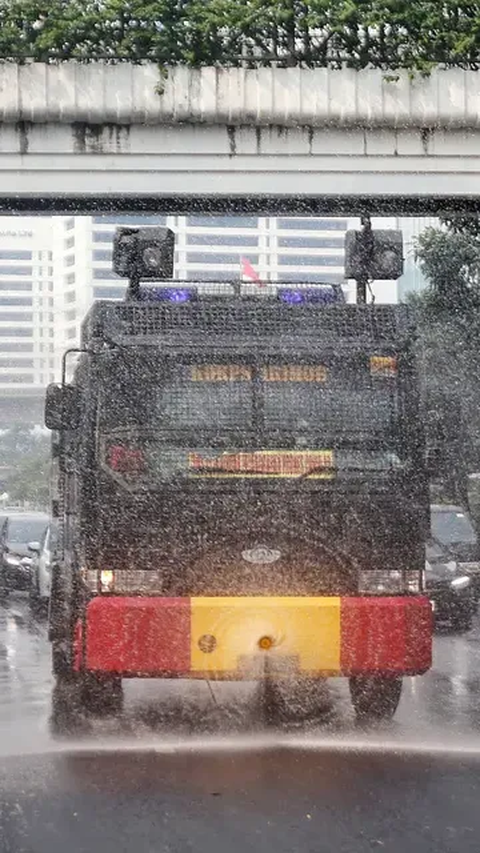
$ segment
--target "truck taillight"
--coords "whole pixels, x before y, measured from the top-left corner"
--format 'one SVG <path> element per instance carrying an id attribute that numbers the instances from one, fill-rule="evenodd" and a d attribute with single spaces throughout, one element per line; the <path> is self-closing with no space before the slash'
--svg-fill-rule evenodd
<path id="1" fill-rule="evenodd" d="M 416 593 L 422 593 L 425 587 L 424 582 L 424 571 L 410 570 L 405 573 L 406 589 L 407 592 Z"/>
<path id="2" fill-rule="evenodd" d="M 110 570 L 100 570 L 100 592 L 108 592 L 113 591 L 114 585 L 114 572 Z"/>
<path id="3" fill-rule="evenodd" d="M 142 450 L 135 448 L 127 447 L 123 445 L 111 445 L 107 450 L 106 456 L 109 467 L 113 470 L 121 474 L 132 475 L 138 475 L 143 473 L 145 469 L 145 459 Z"/>
<path id="4" fill-rule="evenodd" d="M 359 592 L 364 594 L 383 595 L 393 595 L 407 593 L 419 594 L 422 590 L 422 578 L 421 571 L 413 570 L 408 570 L 404 572 L 397 570 L 367 570 L 359 572 Z"/>
<path id="5" fill-rule="evenodd" d="M 118 595 L 126 594 L 147 595 L 160 595 L 164 590 L 164 572 L 160 569 L 136 570 L 127 569 L 117 570 L 104 569 L 96 570 L 90 570 L 84 569 L 81 574 L 86 587 L 92 594 L 105 594 L 112 593 Z"/>

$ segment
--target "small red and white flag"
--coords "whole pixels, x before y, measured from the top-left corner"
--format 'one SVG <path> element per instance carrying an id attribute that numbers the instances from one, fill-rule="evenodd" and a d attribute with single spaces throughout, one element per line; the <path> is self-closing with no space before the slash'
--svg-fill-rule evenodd
<path id="1" fill-rule="evenodd" d="M 241 264 L 242 280 L 247 281 L 251 281 L 256 283 L 260 286 L 264 286 L 264 284 L 261 280 L 259 275 L 251 263 L 248 258 L 242 257 L 240 260 Z"/>

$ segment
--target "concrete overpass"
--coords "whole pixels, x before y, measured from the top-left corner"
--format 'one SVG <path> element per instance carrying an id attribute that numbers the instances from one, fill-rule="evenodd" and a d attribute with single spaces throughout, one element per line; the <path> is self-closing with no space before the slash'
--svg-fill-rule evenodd
<path id="1" fill-rule="evenodd" d="M 374 205 L 375 212 L 443 210 L 461 205 L 475 209 L 480 195 L 480 72 L 438 69 L 428 78 L 410 79 L 406 71 L 391 75 L 375 70 L 201 68 L 174 67 L 162 74 L 156 65 L 102 64 L 17 65 L 3 63 L 0 68 L 0 210 L 30 211 L 111 209 L 115 207 L 186 212 L 195 209 L 285 211 L 359 210 Z"/>
<path id="2" fill-rule="evenodd" d="M 117 209 L 188 213 L 196 210 L 306 213 L 337 212 L 435 212 L 464 209 L 477 210 L 480 194 L 480 72 L 438 69 L 428 78 L 411 79 L 405 71 L 391 75 L 375 70 L 201 68 L 174 68 L 161 72 L 155 64 L 119 65 L 65 63 L 56 65 L 0 63 L 0 212 L 88 212 Z M 33 390 L 0 397 L 0 427 L 14 423 L 43 422 L 43 392 Z"/>

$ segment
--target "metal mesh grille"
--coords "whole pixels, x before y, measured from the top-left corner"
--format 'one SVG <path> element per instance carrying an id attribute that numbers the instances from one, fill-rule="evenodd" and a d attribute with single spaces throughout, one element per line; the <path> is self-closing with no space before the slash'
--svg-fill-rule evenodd
<path id="1" fill-rule="evenodd" d="M 322 429 L 323 434 L 336 435 L 341 439 L 341 433 L 355 433 L 366 432 L 372 435 L 379 430 L 388 429 L 393 413 L 392 395 L 382 389 L 371 389 L 363 387 L 359 390 L 339 388 L 324 389 L 319 385 L 310 385 L 298 387 L 291 383 L 288 387 L 276 384 L 272 387 L 267 387 L 265 392 L 264 413 L 265 423 L 268 428 L 282 428 L 298 433 L 302 424 L 311 431 Z M 359 376 L 359 383 L 364 384 Z"/>
<path id="2" fill-rule="evenodd" d="M 340 442 L 345 435 L 364 433 L 371 436 L 390 432 L 396 413 L 396 379 L 372 377 L 367 356 L 343 354 L 337 358 L 331 356 L 306 366 L 283 361 L 273 366 L 257 361 L 255 366 L 244 356 L 241 364 L 221 363 L 184 364 L 176 355 L 173 359 L 149 359 L 143 350 L 133 367 L 126 368 L 121 359 L 113 366 L 107 363 L 101 405 L 101 423 L 110 429 L 134 424 L 174 433 L 185 430 L 207 430 L 210 437 L 224 430 L 239 432 L 262 430 L 262 445 L 276 446 L 281 431 L 290 435 L 289 441 L 300 439 L 308 443 L 318 441 L 320 436 Z"/>
<path id="3" fill-rule="evenodd" d="M 313 305 L 290 306 L 268 299 L 218 299 L 201 300 L 187 305 L 155 304 L 144 305 L 126 304 L 109 305 L 98 303 L 93 309 L 90 317 L 84 328 L 85 343 L 92 337 L 103 337 L 120 342 L 131 337 L 168 336 L 170 334 L 196 336 L 197 340 L 207 335 L 244 335 L 250 337 L 274 337 L 280 339 L 294 335 L 327 341 L 354 340 L 397 341 L 408 334 L 409 326 L 409 312 L 404 306 L 369 306 L 363 307 L 351 305 L 321 307 Z"/>

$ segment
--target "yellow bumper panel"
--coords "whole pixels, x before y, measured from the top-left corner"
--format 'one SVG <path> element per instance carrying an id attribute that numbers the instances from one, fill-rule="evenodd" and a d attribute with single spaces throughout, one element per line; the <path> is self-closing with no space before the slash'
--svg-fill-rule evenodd
<path id="1" fill-rule="evenodd" d="M 268 654 L 270 666 L 282 661 L 290 661 L 293 666 L 304 672 L 339 672 L 341 635 L 340 597 L 244 597 L 203 597 L 191 599 L 191 672 L 217 674 L 243 670 L 247 675 L 249 664 L 261 665 Z"/>

